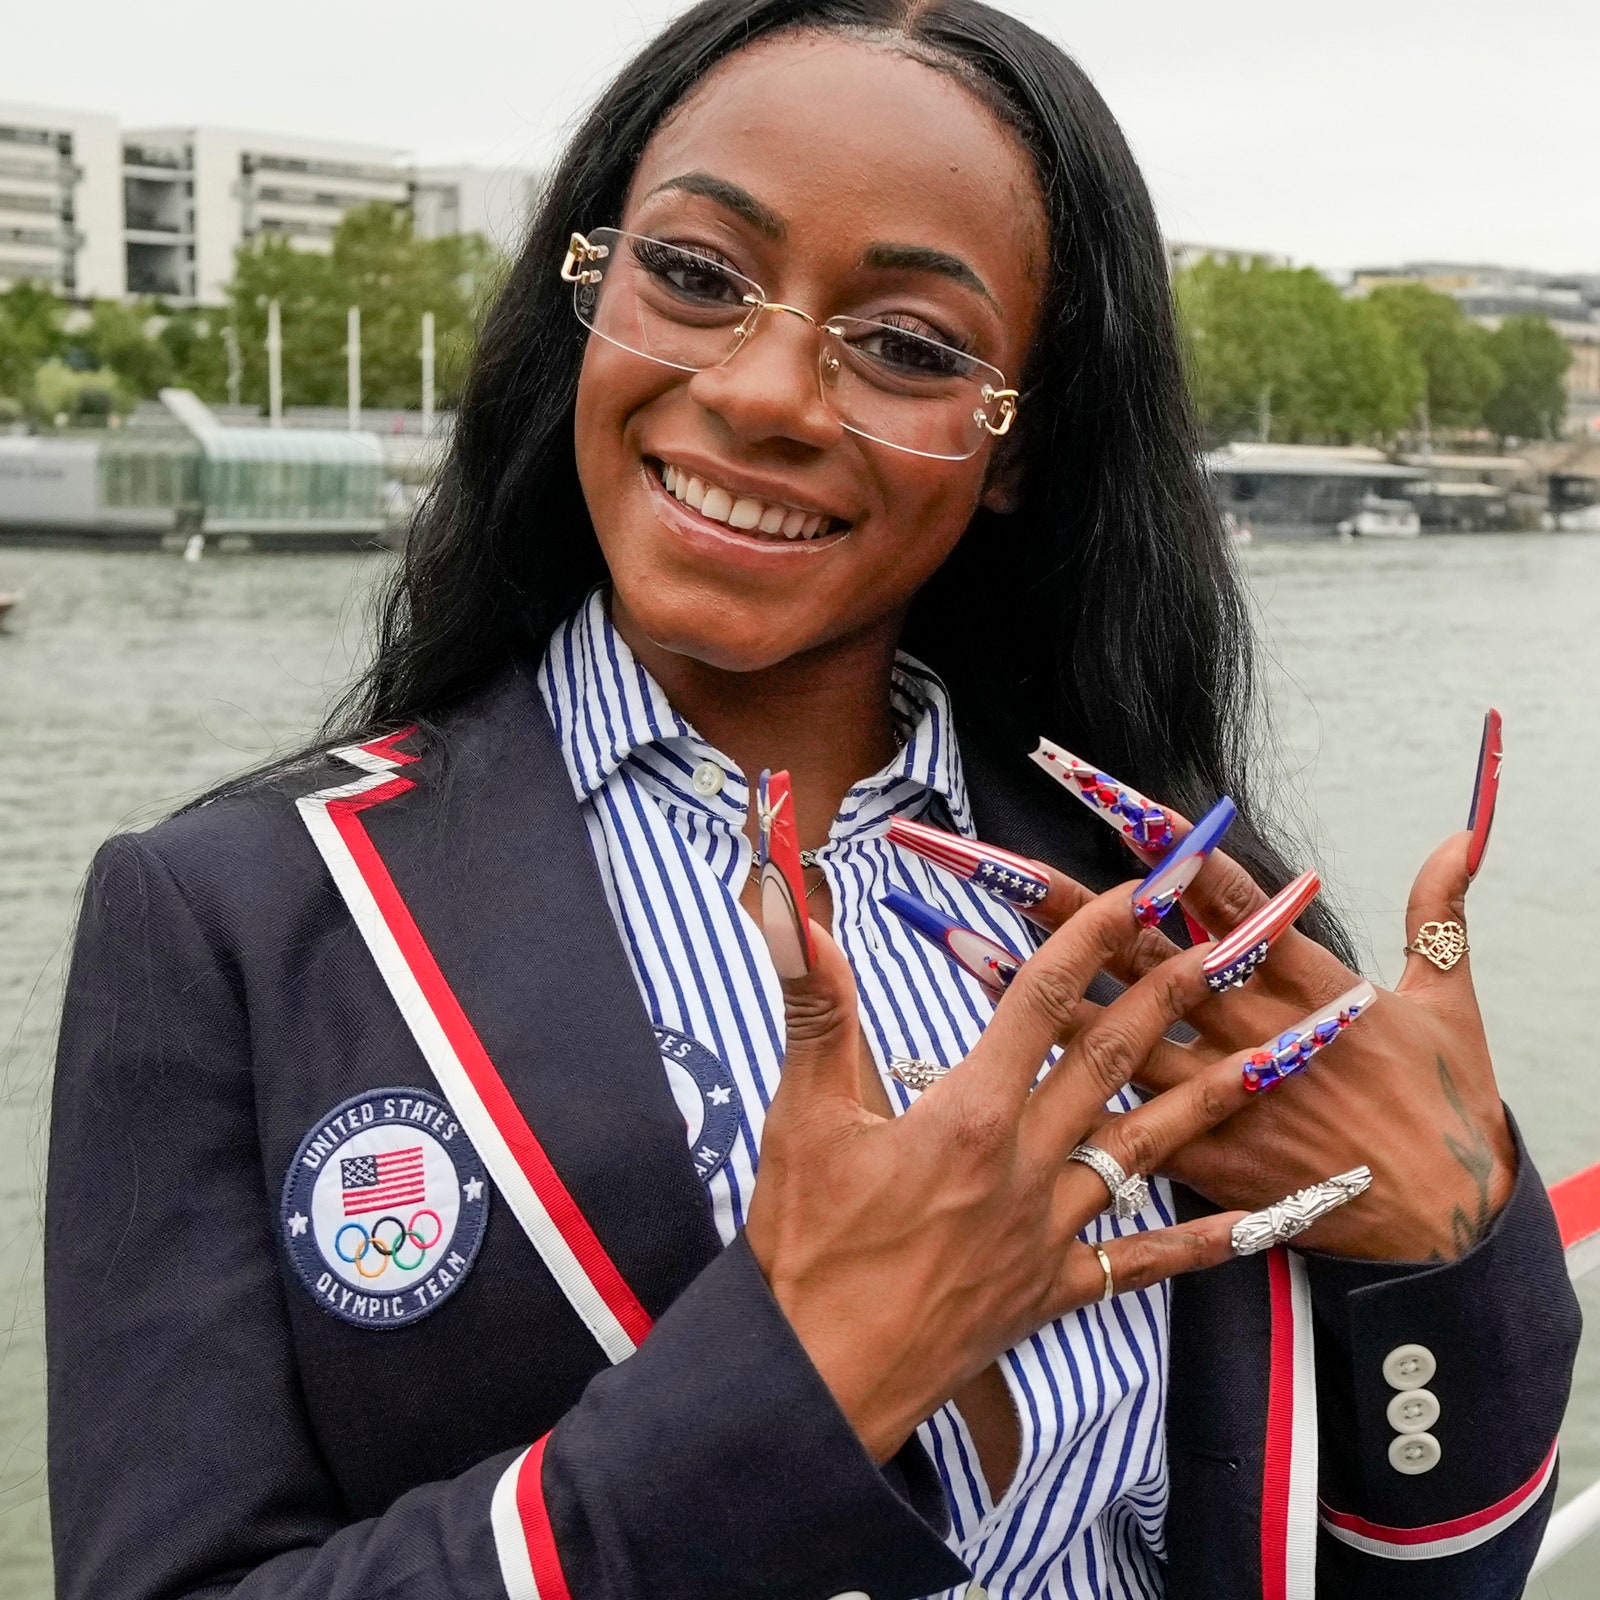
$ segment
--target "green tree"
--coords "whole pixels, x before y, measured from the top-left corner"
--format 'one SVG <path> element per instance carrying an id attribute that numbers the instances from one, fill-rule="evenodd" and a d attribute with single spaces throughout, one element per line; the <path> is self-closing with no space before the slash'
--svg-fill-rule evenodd
<path id="1" fill-rule="evenodd" d="M 336 229 L 329 255 L 294 250 L 285 239 L 269 237 L 240 250 L 231 295 L 231 314 L 239 335 L 244 399 L 264 404 L 268 395 L 265 347 L 268 301 L 279 301 L 283 340 L 282 359 L 285 404 L 340 406 L 346 401 L 346 336 L 348 308 L 357 305 L 362 313 L 362 393 L 367 407 L 414 407 L 420 403 L 421 314 L 430 310 L 435 316 L 435 391 L 438 404 L 449 405 L 466 370 L 479 302 L 495 261 L 485 242 L 473 235 L 417 240 L 409 213 L 376 203 L 348 213 Z"/>
<path id="2" fill-rule="evenodd" d="M 173 382 L 174 366 L 169 352 L 158 336 L 161 319 L 149 301 L 131 305 L 111 300 L 99 300 L 92 305 L 88 326 L 75 336 L 74 342 L 84 350 L 95 367 L 115 372 L 125 389 L 140 398 L 153 398 L 161 388 Z"/>
<path id="3" fill-rule="evenodd" d="M 202 399 L 214 403 L 224 402 L 227 396 L 227 353 L 222 331 L 226 323 L 226 312 L 185 309 L 170 313 L 165 317 L 157 335 L 170 361 L 175 385 L 192 390 Z"/>
<path id="4" fill-rule="evenodd" d="M 1204 260 L 1178 274 L 1175 287 L 1187 345 L 1191 386 L 1206 432 L 1213 440 L 1259 436 L 1262 422 L 1268 422 L 1268 438 L 1283 441 L 1348 441 L 1388 436 L 1407 423 L 1423 390 L 1423 365 L 1367 302 L 1348 300 L 1315 270 L 1276 268 L 1258 260 L 1247 264 Z"/>
<path id="5" fill-rule="evenodd" d="M 1570 348 L 1544 316 L 1521 315 L 1505 318 L 1489 337 L 1489 346 L 1502 374 L 1502 382 L 1484 409 L 1489 427 L 1502 438 L 1515 437 L 1525 439 L 1560 436 L 1568 401 L 1563 381 L 1571 360 Z"/>
<path id="6" fill-rule="evenodd" d="M 62 353 L 66 343 L 62 328 L 67 304 L 48 289 L 27 279 L 0 293 L 0 395 L 21 403 L 32 397 L 35 373 L 43 362 Z"/>
<path id="7" fill-rule="evenodd" d="M 1453 298 L 1420 285 L 1393 285 L 1375 289 L 1367 302 L 1423 364 L 1430 422 L 1445 427 L 1474 428 L 1484 426 L 1486 406 L 1501 384 L 1501 371 L 1493 355 L 1488 332 L 1468 319 Z"/>

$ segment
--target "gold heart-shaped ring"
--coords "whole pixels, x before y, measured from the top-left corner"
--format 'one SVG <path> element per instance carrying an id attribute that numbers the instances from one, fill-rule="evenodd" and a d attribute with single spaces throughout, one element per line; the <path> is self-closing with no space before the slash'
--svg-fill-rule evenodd
<path id="1" fill-rule="evenodd" d="M 1421 955 L 1441 971 L 1449 971 L 1470 949 L 1464 927 L 1458 922 L 1452 921 L 1432 921 L 1422 924 L 1414 940 L 1404 947 L 1404 953 Z"/>

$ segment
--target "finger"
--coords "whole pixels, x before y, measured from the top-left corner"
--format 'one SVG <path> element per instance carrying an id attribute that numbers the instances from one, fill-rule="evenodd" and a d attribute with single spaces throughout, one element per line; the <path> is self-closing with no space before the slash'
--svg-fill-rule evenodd
<path id="1" fill-rule="evenodd" d="M 1200 951 L 1188 951 L 1150 971 L 1096 1016 L 1085 1013 L 1082 1028 L 1066 1043 L 1063 1054 L 1031 1098 L 1028 1113 L 1030 1133 L 1042 1138 L 1051 1149 L 1059 1149 L 1063 1141 L 1075 1142 L 1078 1131 L 1111 1099 L 1122 1091 L 1171 1026 L 1208 994 Z"/>
<path id="2" fill-rule="evenodd" d="M 779 1091 L 791 1101 L 797 1096 L 838 1096 L 860 1104 L 860 1032 L 854 977 L 846 959 L 827 932 L 813 921 L 809 926 L 815 956 L 811 970 L 798 977 L 780 979 L 784 1001 L 786 1048 Z"/>
<path id="3" fill-rule="evenodd" d="M 1245 1108 L 1253 1098 L 1242 1077 L 1240 1057 L 1228 1057 L 1127 1114 L 1107 1118 L 1086 1141 L 1113 1158 L 1129 1176 L 1147 1177 L 1162 1170 L 1177 1151 Z M 1079 1161 L 1063 1161 L 1057 1187 L 1057 1204 L 1061 1209 L 1063 1226 L 1080 1228 L 1107 1208 L 1108 1185 L 1095 1169 Z"/>
<path id="4" fill-rule="evenodd" d="M 1471 993 L 1470 969 L 1466 956 L 1465 900 L 1469 883 L 1468 858 L 1473 835 L 1465 832 L 1451 835 L 1426 859 L 1413 884 L 1405 913 L 1407 963 L 1395 991 L 1402 993 Z"/>
<path id="5" fill-rule="evenodd" d="M 1141 1231 L 1104 1240 L 1096 1247 L 1075 1240 L 1064 1256 L 1056 1288 L 1058 1315 L 1106 1298 L 1106 1271 L 1096 1250 L 1103 1251 L 1109 1264 L 1112 1294 L 1136 1292 L 1180 1274 L 1216 1265 L 1234 1258 L 1231 1229 L 1248 1214 L 1234 1210 L 1175 1226 Z"/>
<path id="6" fill-rule="evenodd" d="M 1131 946 L 1142 936 L 1130 900 L 1131 884 L 1124 884 L 1099 896 L 1059 929 L 1022 965 L 998 1001 L 995 1015 L 968 1058 L 949 1075 L 952 1088 L 974 1078 L 1019 1101 L 1029 1093 L 1040 1068 L 1051 1050 L 1071 1037 L 1086 1018 L 1084 997 L 1088 984 L 1119 948 Z"/>

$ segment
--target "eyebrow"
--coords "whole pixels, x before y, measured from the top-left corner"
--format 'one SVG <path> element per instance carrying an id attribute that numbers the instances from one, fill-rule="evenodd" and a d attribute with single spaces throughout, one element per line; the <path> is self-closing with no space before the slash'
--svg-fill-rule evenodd
<path id="1" fill-rule="evenodd" d="M 901 270 L 926 272 L 947 278 L 981 294 L 994 305 L 994 297 L 977 273 L 962 259 L 945 251 L 925 246 L 876 242 L 864 251 L 861 262 L 864 267 L 886 270 Z"/>
<path id="2" fill-rule="evenodd" d="M 649 192 L 651 196 L 665 191 L 676 190 L 704 197 L 722 206 L 749 223 L 769 239 L 780 242 L 786 235 L 786 226 L 781 216 L 736 184 L 703 171 L 692 171 L 666 180 Z"/>

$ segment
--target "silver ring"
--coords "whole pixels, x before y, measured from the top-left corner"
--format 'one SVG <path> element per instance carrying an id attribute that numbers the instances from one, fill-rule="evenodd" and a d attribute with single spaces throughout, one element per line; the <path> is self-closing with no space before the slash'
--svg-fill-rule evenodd
<path id="1" fill-rule="evenodd" d="M 1129 1175 L 1115 1158 L 1099 1147 L 1087 1143 L 1076 1146 L 1066 1159 L 1086 1165 L 1102 1179 L 1109 1191 L 1114 1214 L 1121 1220 L 1132 1220 L 1150 1201 L 1149 1183 L 1138 1174 Z"/>
<path id="2" fill-rule="evenodd" d="M 891 1076 L 906 1087 L 917 1092 L 925 1091 L 950 1071 L 948 1067 L 919 1058 L 900 1056 L 893 1056 L 890 1061 L 888 1070 Z"/>
<path id="3" fill-rule="evenodd" d="M 1098 1258 L 1104 1274 L 1104 1289 L 1100 1299 L 1102 1303 L 1109 1301 L 1114 1297 L 1114 1290 L 1112 1268 L 1109 1258 L 1103 1248 L 1097 1245 L 1093 1247 Z"/>

